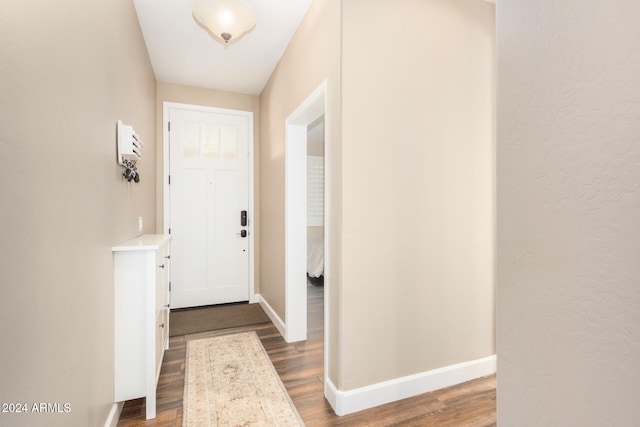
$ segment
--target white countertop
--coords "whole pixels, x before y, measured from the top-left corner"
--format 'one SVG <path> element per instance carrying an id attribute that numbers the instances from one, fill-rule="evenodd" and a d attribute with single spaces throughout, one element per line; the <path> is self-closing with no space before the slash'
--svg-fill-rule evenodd
<path id="1" fill-rule="evenodd" d="M 151 250 L 157 250 L 166 240 L 170 240 L 171 236 L 167 234 L 145 234 L 125 242 L 119 245 L 112 247 L 112 252 L 128 251 Z"/>

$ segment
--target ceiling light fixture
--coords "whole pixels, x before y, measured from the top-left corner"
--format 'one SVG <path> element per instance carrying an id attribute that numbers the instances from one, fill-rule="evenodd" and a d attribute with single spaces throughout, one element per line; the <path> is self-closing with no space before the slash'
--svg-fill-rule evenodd
<path id="1" fill-rule="evenodd" d="M 256 15 L 254 9 L 243 0 L 196 0 L 193 9 L 193 15 L 196 21 L 208 31 L 213 36 L 223 42 L 225 46 L 236 41 L 255 27 L 256 21 Z"/>

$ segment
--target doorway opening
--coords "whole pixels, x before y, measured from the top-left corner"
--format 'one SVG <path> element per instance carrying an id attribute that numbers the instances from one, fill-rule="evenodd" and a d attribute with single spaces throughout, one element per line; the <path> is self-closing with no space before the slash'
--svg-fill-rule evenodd
<path id="1" fill-rule="evenodd" d="M 286 342 L 306 341 L 308 325 L 307 289 L 308 212 L 307 208 L 308 194 L 308 133 L 310 128 L 322 122 L 324 126 L 328 124 L 327 106 L 327 82 L 325 81 L 290 115 L 286 122 L 285 167 L 285 336 Z M 324 136 L 324 175 L 322 244 L 323 272 L 324 284 L 323 288 L 324 300 L 324 342 L 325 378 L 327 373 L 326 364 L 328 351 L 327 344 L 327 323 L 328 302 L 326 296 L 330 289 L 328 257 L 329 239 L 328 203 L 329 175 L 328 163 L 330 146 L 328 135 Z"/>

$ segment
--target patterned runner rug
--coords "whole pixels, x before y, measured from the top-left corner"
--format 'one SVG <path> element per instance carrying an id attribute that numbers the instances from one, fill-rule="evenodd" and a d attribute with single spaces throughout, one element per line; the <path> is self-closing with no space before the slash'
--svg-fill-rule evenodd
<path id="1" fill-rule="evenodd" d="M 260 341 L 255 332 L 241 333 L 188 341 L 187 346 L 186 368 L 183 415 L 183 426 L 188 427 L 239 426 L 305 426 Z"/>

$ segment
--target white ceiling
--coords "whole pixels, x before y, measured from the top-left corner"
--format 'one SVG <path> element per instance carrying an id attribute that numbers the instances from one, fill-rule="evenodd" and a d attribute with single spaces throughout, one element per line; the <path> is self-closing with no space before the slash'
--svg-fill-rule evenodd
<path id="1" fill-rule="evenodd" d="M 259 95 L 273 71 L 307 10 L 312 0 L 244 0 L 256 9 L 256 25 L 254 29 L 232 45 L 225 49 L 222 43 L 215 40 L 197 24 L 192 15 L 192 11 L 194 0 L 134 0 L 135 7 L 157 81 Z"/>

